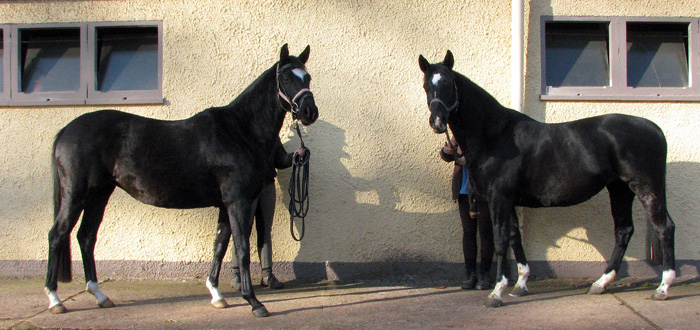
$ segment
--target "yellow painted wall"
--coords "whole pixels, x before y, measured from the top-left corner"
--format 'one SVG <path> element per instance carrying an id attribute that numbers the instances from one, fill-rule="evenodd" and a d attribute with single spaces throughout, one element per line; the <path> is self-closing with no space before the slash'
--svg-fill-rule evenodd
<path id="1" fill-rule="evenodd" d="M 289 43 L 292 54 L 298 54 L 307 44 L 312 46 L 307 68 L 313 78 L 311 87 L 321 115 L 317 122 L 303 131 L 305 143 L 312 151 L 310 192 L 311 208 L 306 223 L 306 237 L 300 244 L 291 240 L 286 209 L 289 169 L 279 174 L 277 219 L 273 229 L 274 260 L 288 262 L 462 262 L 461 229 L 455 203 L 451 202 L 448 184 L 452 166 L 439 160 L 437 152 L 445 140 L 428 128 L 428 112 L 417 60 L 420 53 L 433 62 L 441 61 L 448 48 L 456 55 L 455 69 L 471 78 L 505 104 L 510 104 L 510 0 L 417 1 L 136 1 L 69 1 L 0 3 L 0 24 L 59 22 L 158 20 L 164 21 L 163 105 L 109 106 L 118 109 L 158 119 L 183 119 L 210 106 L 227 104 L 277 59 L 282 44 Z M 532 1 L 526 3 L 526 59 L 525 112 L 540 120 L 559 122 L 603 113 L 622 112 L 650 118 L 665 130 L 669 143 L 669 208 L 677 223 L 677 258 L 700 260 L 700 244 L 698 175 L 700 171 L 700 103 L 540 102 L 539 15 L 634 15 L 673 16 L 700 15 L 700 1 L 631 2 L 619 1 Z M 0 248 L 0 260 L 45 260 L 47 255 L 47 235 L 52 223 L 50 152 L 54 134 L 74 117 L 105 107 L 70 106 L 62 107 L 0 107 Z M 111 198 L 99 236 L 96 252 L 97 260 L 208 262 L 211 258 L 216 222 L 216 210 L 166 210 L 140 204 L 119 190 Z M 603 193 L 584 205 L 563 209 L 527 210 L 524 231 L 526 251 L 531 260 L 601 261 L 610 256 L 613 234 L 607 199 Z M 627 256 L 634 259 L 643 259 L 644 221 L 637 217 L 637 232 Z M 280 134 L 289 152 L 298 146 L 299 139 L 285 126 Z M 77 244 L 73 238 L 74 259 L 80 260 Z"/>

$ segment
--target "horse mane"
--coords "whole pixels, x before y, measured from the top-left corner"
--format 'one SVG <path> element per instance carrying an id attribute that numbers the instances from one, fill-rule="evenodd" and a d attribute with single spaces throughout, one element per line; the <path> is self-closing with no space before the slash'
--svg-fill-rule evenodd
<path id="1" fill-rule="evenodd" d="M 459 95 L 460 108 L 457 111 L 462 113 L 456 117 L 462 122 L 458 126 L 466 127 L 473 133 L 485 136 L 499 135 L 508 127 L 517 122 L 525 120 L 534 120 L 527 115 L 504 106 L 494 97 L 488 92 L 461 73 L 453 71 L 455 81 Z"/>

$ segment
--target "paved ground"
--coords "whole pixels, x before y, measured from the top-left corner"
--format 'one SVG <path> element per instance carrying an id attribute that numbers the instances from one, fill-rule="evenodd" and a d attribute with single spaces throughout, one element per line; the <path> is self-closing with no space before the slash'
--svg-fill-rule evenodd
<path id="1" fill-rule="evenodd" d="M 256 318 L 239 295 L 227 286 L 222 290 L 231 307 L 220 311 L 209 305 L 210 297 L 202 279 L 180 280 L 107 280 L 100 287 L 117 304 L 115 308 L 99 309 L 92 296 L 85 292 L 81 281 L 59 285 L 59 293 L 70 313 L 54 315 L 47 311 L 48 300 L 42 291 L 43 278 L 15 279 L 0 278 L 0 327 L 18 329 L 52 328 L 73 329 L 696 329 L 700 328 L 700 278 L 681 278 L 671 290 L 671 298 L 663 303 L 648 299 L 658 284 L 658 279 L 622 279 L 614 283 L 606 294 L 595 296 L 585 294 L 591 281 L 566 279 L 529 281 L 530 295 L 520 298 L 506 297 L 504 307 L 489 309 L 482 306 L 486 292 L 461 290 L 456 283 L 397 282 L 288 284 L 286 290 L 274 291 L 255 286 L 257 296 L 272 313 L 269 318 Z"/>

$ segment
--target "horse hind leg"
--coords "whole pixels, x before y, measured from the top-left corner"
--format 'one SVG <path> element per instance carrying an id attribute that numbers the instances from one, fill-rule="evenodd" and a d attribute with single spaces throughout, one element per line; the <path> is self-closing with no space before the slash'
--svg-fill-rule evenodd
<path id="1" fill-rule="evenodd" d="M 49 299 L 49 309 L 51 313 L 58 314 L 67 312 L 67 310 L 58 297 L 57 292 L 58 282 L 69 282 L 72 280 L 70 238 L 70 234 L 77 222 L 82 211 L 75 199 L 71 197 L 60 199 L 56 201 L 57 209 L 54 224 L 48 234 L 49 250 L 46 281 L 44 290 Z"/>
<path id="2" fill-rule="evenodd" d="M 608 284 L 614 281 L 619 269 L 630 240 L 634 232 L 632 213 L 632 205 L 635 195 L 628 185 L 622 181 L 618 180 L 608 185 L 607 188 L 609 192 L 611 207 L 611 211 L 614 222 L 615 238 L 615 246 L 611 258 L 603 275 L 595 282 L 590 287 L 588 294 L 600 294 L 604 292 Z"/>
<path id="3" fill-rule="evenodd" d="M 663 272 L 662 277 L 662 281 L 652 296 L 652 300 L 666 300 L 668 297 L 668 290 L 676 279 L 674 243 L 675 229 L 675 224 L 668 214 L 666 204 L 664 191 L 662 189 L 660 194 L 650 194 L 640 195 L 640 200 L 647 216 L 656 232 L 661 243 L 662 251 L 662 266 Z"/>
<path id="4" fill-rule="evenodd" d="M 218 288 L 221 265 L 229 244 L 231 233 L 231 228 L 227 212 L 224 208 L 220 208 L 219 218 L 217 228 L 217 232 L 214 245 L 214 254 L 209 277 L 207 278 L 206 285 L 212 296 L 211 304 L 216 308 L 220 309 L 227 308 L 228 304 L 220 292 Z"/>
<path id="5" fill-rule="evenodd" d="M 113 186 L 107 186 L 100 189 L 89 192 L 91 197 L 86 203 L 81 224 L 77 234 L 77 238 L 81 249 L 86 283 L 86 291 L 96 297 L 98 306 L 102 308 L 107 308 L 115 306 L 111 299 L 102 292 L 99 287 L 96 271 L 94 255 L 94 250 L 97 236 L 97 232 L 102 221 L 107 203 L 115 187 Z"/>
<path id="6" fill-rule="evenodd" d="M 518 279 L 513 289 L 509 295 L 515 297 L 519 297 L 527 295 L 529 291 L 527 287 L 527 283 L 530 273 L 529 267 L 522 244 L 522 239 L 518 223 L 518 220 L 515 213 L 513 213 L 512 222 L 510 244 L 513 249 L 518 269 Z"/>

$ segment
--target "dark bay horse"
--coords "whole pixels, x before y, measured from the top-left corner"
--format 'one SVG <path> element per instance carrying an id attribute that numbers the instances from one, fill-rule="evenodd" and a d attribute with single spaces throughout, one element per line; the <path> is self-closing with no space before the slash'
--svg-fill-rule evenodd
<path id="1" fill-rule="evenodd" d="M 430 64 L 421 54 L 419 65 L 424 74 L 424 85 L 431 114 L 429 123 L 435 133 L 445 133 L 449 125 L 464 153 L 469 173 L 477 192 L 487 199 L 493 223 L 498 282 L 486 302 L 486 306 L 495 307 L 502 305 L 502 294 L 509 283 L 505 275 L 505 259 L 510 242 L 518 265 L 518 280 L 511 295 L 518 296 L 527 293 L 526 281 L 529 275 L 529 268 L 524 254 L 515 206 L 536 207 L 568 206 L 584 202 L 606 187 L 609 193 L 615 232 L 615 244 L 612 256 L 602 277 L 591 286 L 589 293 L 594 294 L 602 293 L 608 283 L 614 280 L 633 232 L 632 205 L 635 195 L 641 203 L 661 242 L 663 261 L 663 278 L 652 299 L 663 300 L 668 297 L 668 289 L 675 280 L 674 232 L 676 227 L 668 214 L 666 204 L 666 140 L 660 128 L 650 121 L 642 118 L 618 114 L 605 115 L 559 124 L 540 123 L 521 113 L 505 107 L 483 89 L 458 72 L 453 71 L 454 58 L 449 50 L 442 63 Z"/>
<path id="2" fill-rule="evenodd" d="M 231 236 L 233 237 L 240 268 L 242 297 L 247 300 L 256 316 L 268 316 L 268 311 L 254 296 L 249 269 L 250 258 L 249 237 L 251 233 L 253 205 L 263 186 L 273 181 L 275 174 L 273 155 L 280 143 L 278 135 L 288 110 L 305 125 L 313 124 L 319 114 L 312 94 L 309 89 L 310 77 L 304 68 L 310 52 L 309 46 L 297 57 L 290 56 L 286 43 L 281 49 L 279 61 L 269 68 L 227 106 L 209 108 L 185 120 L 165 121 L 146 118 L 114 110 L 104 110 L 86 114 L 75 119 L 58 133 L 53 146 L 52 165 L 54 184 L 55 223 L 49 233 L 49 254 L 45 291 L 49 297 L 51 313 L 67 312 L 56 293 L 58 281 L 67 282 L 72 280 L 71 267 L 70 234 L 82 212 L 82 220 L 77 236 L 81 251 L 88 292 L 96 296 L 99 307 L 113 307 L 113 303 L 98 287 L 94 256 L 97 232 L 110 196 L 116 187 L 120 187 L 136 199 L 147 204 L 168 208 L 189 208 L 216 207 L 220 210 L 211 272 L 206 283 L 212 295 L 212 304 L 220 308 L 227 305 L 218 290 L 219 270 Z"/>

